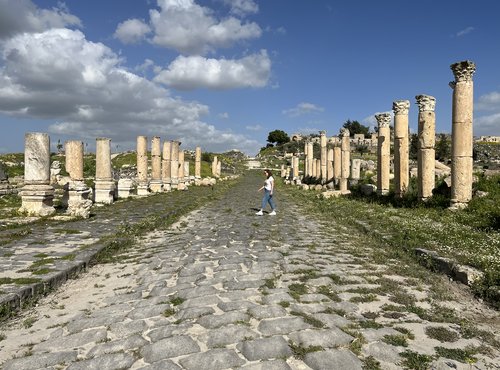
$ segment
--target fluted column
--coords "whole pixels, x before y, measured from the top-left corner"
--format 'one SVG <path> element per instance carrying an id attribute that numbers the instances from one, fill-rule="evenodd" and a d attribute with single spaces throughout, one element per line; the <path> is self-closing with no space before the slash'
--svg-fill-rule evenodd
<path id="1" fill-rule="evenodd" d="M 343 193 L 348 193 L 348 180 L 350 173 L 350 134 L 349 130 L 345 128 L 341 128 L 340 132 L 341 140 L 341 170 L 339 186 L 339 190 Z"/>
<path id="2" fill-rule="evenodd" d="M 377 172 L 377 193 L 380 195 L 384 195 L 389 192 L 390 176 L 390 125 L 391 117 L 389 113 L 381 113 L 383 114 L 374 115 L 378 123 L 378 149 Z"/>
<path id="3" fill-rule="evenodd" d="M 409 100 L 401 100 L 393 102 L 394 120 L 394 177 L 395 193 L 396 197 L 402 197 L 407 191 L 409 183 L 409 145 L 408 132 L 409 130 L 408 115 L 410 104 Z"/>
<path id="4" fill-rule="evenodd" d="M 178 141 L 172 141 L 171 144 L 171 188 L 174 189 L 178 189 L 179 181 L 179 160 L 180 142 Z"/>
<path id="5" fill-rule="evenodd" d="M 137 139 L 137 195 L 141 196 L 148 195 L 148 171 L 147 136 L 138 136 Z"/>
<path id="6" fill-rule="evenodd" d="M 96 203 L 100 203 L 109 204 L 113 203 L 114 198 L 115 184 L 112 176 L 111 163 L 111 139 L 107 138 L 96 138 L 96 167 L 94 199 Z"/>
<path id="7" fill-rule="evenodd" d="M 55 212 L 53 205 L 54 189 L 50 184 L 50 138 L 48 134 L 44 133 L 25 133 L 24 176 L 24 185 L 20 194 L 22 201 L 20 212 L 36 216 L 46 216 Z"/>
<path id="8" fill-rule="evenodd" d="M 426 95 L 417 95 L 416 101 L 419 108 L 418 123 L 418 150 L 417 154 L 418 168 L 418 177 L 417 181 L 418 191 L 418 199 L 424 201 L 432 196 L 432 191 L 435 186 L 435 105 L 436 101 L 434 97 Z"/>
<path id="9" fill-rule="evenodd" d="M 200 147 L 196 147 L 195 152 L 195 177 L 196 179 L 200 179 L 201 177 L 201 160 L 202 152 Z"/>
<path id="10" fill-rule="evenodd" d="M 327 145 L 326 132 L 324 131 L 320 131 L 320 163 L 321 171 L 320 177 L 323 184 L 326 182 L 327 178 Z"/>
<path id="11" fill-rule="evenodd" d="M 475 64 L 471 61 L 463 61 L 450 65 L 456 80 L 449 84 L 453 89 L 452 116 L 452 158 L 451 175 L 452 179 L 451 190 L 451 208 L 464 208 L 472 198 L 473 166 L 473 81 L 472 77 L 475 72 L 476 68 Z"/>
<path id="12" fill-rule="evenodd" d="M 172 145 L 171 141 L 164 141 L 163 145 L 162 173 L 163 191 L 166 192 L 171 191 L 171 151 Z"/>

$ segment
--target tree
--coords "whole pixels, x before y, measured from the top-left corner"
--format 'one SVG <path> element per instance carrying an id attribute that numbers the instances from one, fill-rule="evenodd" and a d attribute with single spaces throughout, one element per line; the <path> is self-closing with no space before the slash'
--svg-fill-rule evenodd
<path id="1" fill-rule="evenodd" d="M 438 135 L 440 136 L 436 142 L 435 149 L 435 156 L 437 160 L 444 162 L 451 158 L 451 143 L 448 139 L 446 135 L 447 134 L 442 133 Z"/>
<path id="2" fill-rule="evenodd" d="M 368 136 L 369 132 L 369 127 L 363 125 L 357 121 L 356 120 L 352 121 L 349 118 L 343 125 L 343 127 L 348 129 L 351 137 L 355 134 L 362 134 L 366 137 Z"/>
<path id="3" fill-rule="evenodd" d="M 276 130 L 269 132 L 269 133 L 267 141 L 270 143 L 276 143 L 276 145 L 279 145 L 284 144 L 290 141 L 290 139 L 287 133 L 281 130 Z"/>
<path id="4" fill-rule="evenodd" d="M 419 143 L 418 135 L 416 134 L 411 134 L 410 139 L 409 155 L 410 159 L 415 160 L 417 160 L 418 154 L 418 141 Z"/>

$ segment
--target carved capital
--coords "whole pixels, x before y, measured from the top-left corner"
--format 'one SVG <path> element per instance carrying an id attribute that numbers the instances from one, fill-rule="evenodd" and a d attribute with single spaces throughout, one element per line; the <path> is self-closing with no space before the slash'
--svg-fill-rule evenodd
<path id="1" fill-rule="evenodd" d="M 326 131 L 324 130 L 320 130 L 322 131 L 319 131 L 320 136 L 325 136 L 326 135 Z"/>
<path id="2" fill-rule="evenodd" d="M 378 127 L 380 128 L 389 127 L 391 120 L 391 115 L 388 113 L 383 113 L 375 115 L 375 117 L 378 123 Z"/>
<path id="3" fill-rule="evenodd" d="M 340 130 L 340 137 L 347 137 L 345 136 L 349 137 L 350 135 L 350 133 L 348 129 L 343 127 Z"/>
<path id="4" fill-rule="evenodd" d="M 453 73 L 455 78 L 455 82 L 467 82 L 472 81 L 472 77 L 476 69 L 475 63 L 471 61 L 467 60 L 463 61 L 452 64 L 450 67 Z"/>
<path id="5" fill-rule="evenodd" d="M 434 97 L 427 95 L 418 95 L 414 98 L 416 98 L 416 102 L 419 107 L 419 112 L 428 111 L 433 111 L 435 110 L 435 106 L 436 100 Z"/>
<path id="6" fill-rule="evenodd" d="M 408 115 L 410 105 L 410 101 L 408 100 L 399 100 L 393 102 L 393 110 L 395 115 Z"/>

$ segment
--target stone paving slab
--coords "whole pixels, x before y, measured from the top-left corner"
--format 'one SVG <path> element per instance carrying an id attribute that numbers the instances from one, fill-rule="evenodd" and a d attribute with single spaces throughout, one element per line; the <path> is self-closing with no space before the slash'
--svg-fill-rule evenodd
<path id="1" fill-rule="evenodd" d="M 331 220 L 327 225 L 305 214 L 277 189 L 278 216 L 257 216 L 253 214 L 260 201 L 257 191 L 263 180 L 250 173 L 221 199 L 192 213 L 167 230 L 153 230 L 142 237 L 133 248 L 117 255 L 114 262 L 93 267 L 78 279 L 69 281 L 54 293 L 40 300 L 39 305 L 0 327 L 0 366 L 6 369 L 35 369 L 39 366 L 56 369 L 246 369 L 250 370 L 265 369 L 402 369 L 409 351 L 429 356 L 427 367 L 442 368 L 450 364 L 460 369 L 465 361 L 439 358 L 436 348 L 457 349 L 462 344 L 487 346 L 490 352 L 476 352 L 474 369 L 496 368 L 500 355 L 492 340 L 500 327 L 493 314 L 483 321 L 477 319 L 474 338 L 465 338 L 475 331 L 464 332 L 456 318 L 468 310 L 465 301 L 435 301 L 429 285 L 413 276 L 412 266 L 407 277 L 394 268 L 399 261 L 375 262 L 371 256 L 371 246 Z M 448 340 L 452 331 L 458 336 L 455 342 L 443 342 L 431 337 L 428 327 L 442 327 L 441 335 Z M 473 306 L 486 315 L 492 313 L 482 306 Z M 442 306 L 439 316 L 434 312 L 436 305 Z M 460 309 L 445 312 L 446 305 Z M 387 282 L 387 277 L 398 283 L 394 286 Z M 404 298 L 411 303 L 393 302 Z M 491 336 L 479 331 L 489 329 Z"/>

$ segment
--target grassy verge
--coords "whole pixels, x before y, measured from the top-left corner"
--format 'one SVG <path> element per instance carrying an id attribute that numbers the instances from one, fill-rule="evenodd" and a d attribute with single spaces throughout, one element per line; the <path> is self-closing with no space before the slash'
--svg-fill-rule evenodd
<path id="1" fill-rule="evenodd" d="M 390 197 L 362 197 L 355 195 L 348 197 L 326 199 L 318 198 L 316 192 L 304 191 L 291 187 L 286 187 L 286 193 L 309 212 L 332 218 L 337 222 L 351 229 L 356 228 L 359 233 L 368 233 L 387 247 L 413 255 L 416 247 L 435 251 L 441 256 L 453 259 L 459 263 L 472 266 L 484 272 L 484 277 L 473 285 L 476 294 L 487 299 L 499 308 L 500 302 L 493 300 L 500 283 L 500 234 L 499 230 L 500 206 L 500 177 L 495 177 L 488 180 L 483 179 L 478 184 L 478 190 L 490 191 L 487 197 L 474 199 L 466 210 L 452 212 L 447 210 L 439 201 L 421 204 L 414 202 L 411 195 L 399 202 L 389 201 Z"/>

